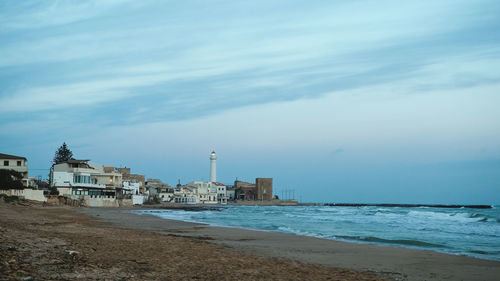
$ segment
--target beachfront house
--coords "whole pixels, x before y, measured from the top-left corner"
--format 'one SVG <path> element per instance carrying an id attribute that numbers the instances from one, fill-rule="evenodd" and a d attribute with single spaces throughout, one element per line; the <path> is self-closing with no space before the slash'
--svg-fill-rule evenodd
<path id="1" fill-rule="evenodd" d="M 116 197 L 116 184 L 121 184 L 121 178 L 115 173 L 105 172 L 103 165 L 93 163 L 89 163 L 89 160 L 83 160 L 71 159 L 65 162 L 53 165 L 50 172 L 51 186 L 56 187 L 60 195 L 80 195 L 85 196 L 87 195 L 92 197 L 97 196 Z"/>
<path id="2" fill-rule="evenodd" d="M 196 193 L 196 188 L 192 186 L 178 186 L 174 188 L 173 201 L 173 202 L 183 204 L 195 204 L 199 203 L 197 194 Z"/>
<path id="3" fill-rule="evenodd" d="M 220 204 L 227 204 L 228 198 L 227 193 L 227 189 L 225 185 L 221 183 L 217 182 L 212 183 L 215 184 L 217 195 L 217 202 Z"/>
<path id="4" fill-rule="evenodd" d="M 157 190 L 159 199 L 164 202 L 172 202 L 174 199 L 174 188 L 170 187 L 166 187 L 158 188 Z"/>
<path id="5" fill-rule="evenodd" d="M 13 170 L 22 174 L 23 178 L 22 177 L 22 182 L 25 187 L 29 187 L 28 168 L 26 164 L 27 162 L 27 158 L 20 156 L 11 155 L 7 154 L 0 153 L 0 169 L 9 170 Z"/>
<path id="6" fill-rule="evenodd" d="M 139 195 L 140 191 L 141 183 L 134 179 L 130 180 L 124 180 L 122 181 L 123 187 L 123 194 L 126 194 Z"/>
<path id="7" fill-rule="evenodd" d="M 114 190 L 116 194 L 122 194 L 123 192 L 122 174 L 116 171 L 115 166 L 105 166 L 98 164 L 90 163 L 90 165 L 100 172 L 96 176 L 98 184 L 103 184 L 106 186 L 106 190 Z"/>
<path id="8" fill-rule="evenodd" d="M 145 194 L 146 192 L 146 187 L 145 175 L 137 174 L 132 174 L 130 168 L 124 167 L 126 168 L 117 168 L 117 172 L 121 174 L 122 174 L 122 181 L 125 182 L 127 181 L 131 183 L 138 183 L 139 185 L 139 194 Z"/>
<path id="9" fill-rule="evenodd" d="M 210 182 L 194 181 L 187 184 L 187 186 L 191 187 L 194 191 L 196 198 L 197 203 L 202 204 L 227 204 L 227 200 L 226 187 L 224 184 L 217 182 Z"/>

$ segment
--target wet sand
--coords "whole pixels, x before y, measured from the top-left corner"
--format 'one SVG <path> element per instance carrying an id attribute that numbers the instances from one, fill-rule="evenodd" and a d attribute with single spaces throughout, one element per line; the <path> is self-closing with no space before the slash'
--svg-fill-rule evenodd
<path id="1" fill-rule="evenodd" d="M 146 230 L 157 233 L 186 237 L 218 244 L 234 250 L 258 256 L 280 258 L 305 263 L 337 268 L 342 268 L 366 272 L 372 272 L 398 280 L 497 280 L 500 275 L 500 262 L 469 257 L 445 254 L 428 251 L 335 241 L 295 235 L 220 227 L 215 227 L 201 224 L 162 219 L 151 215 L 145 215 L 131 214 L 130 210 L 114 209 L 80 208 L 78 212 L 97 218 L 101 221 L 110 223 L 117 227 Z"/>

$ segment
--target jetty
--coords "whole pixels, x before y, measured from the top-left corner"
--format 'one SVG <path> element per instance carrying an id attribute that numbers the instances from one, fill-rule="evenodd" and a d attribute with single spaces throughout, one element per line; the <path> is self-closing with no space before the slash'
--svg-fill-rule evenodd
<path id="1" fill-rule="evenodd" d="M 389 204 L 385 203 L 379 204 L 375 204 L 353 203 L 325 203 L 324 206 L 348 207 L 368 207 L 366 206 L 375 207 L 397 207 L 414 208 L 418 207 L 441 208 L 463 208 L 484 209 L 490 209 L 493 207 L 490 205 L 456 205 L 434 204 Z"/>

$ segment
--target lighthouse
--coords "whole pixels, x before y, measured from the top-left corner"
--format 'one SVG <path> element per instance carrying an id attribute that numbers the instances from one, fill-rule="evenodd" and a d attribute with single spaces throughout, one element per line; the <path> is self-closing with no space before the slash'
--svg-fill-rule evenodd
<path id="1" fill-rule="evenodd" d="M 216 182 L 216 155 L 215 151 L 212 151 L 210 155 L 210 182 Z"/>

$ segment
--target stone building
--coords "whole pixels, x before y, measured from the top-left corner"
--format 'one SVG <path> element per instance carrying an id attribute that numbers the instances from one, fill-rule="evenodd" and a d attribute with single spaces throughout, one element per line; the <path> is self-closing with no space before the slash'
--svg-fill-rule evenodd
<path id="1" fill-rule="evenodd" d="M 234 183 L 235 197 L 236 200 L 273 200 L 272 187 L 272 178 L 256 178 L 256 182 L 254 183 L 245 182 L 236 180 Z"/>
<path id="2" fill-rule="evenodd" d="M 260 200 L 271 200 L 273 199 L 272 186 L 272 178 L 256 178 L 257 199 Z"/>
<path id="3" fill-rule="evenodd" d="M 252 183 L 240 181 L 236 180 L 234 183 L 235 194 L 235 198 L 238 200 L 257 200 L 257 192 L 256 185 Z"/>

